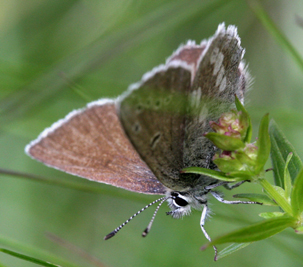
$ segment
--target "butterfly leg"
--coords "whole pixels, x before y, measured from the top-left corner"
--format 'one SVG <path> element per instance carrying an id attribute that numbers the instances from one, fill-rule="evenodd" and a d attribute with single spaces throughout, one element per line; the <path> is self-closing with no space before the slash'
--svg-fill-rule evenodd
<path id="1" fill-rule="evenodd" d="M 229 190 L 231 190 L 239 186 L 248 181 L 249 180 L 245 180 L 241 181 L 235 184 L 231 185 L 229 184 L 231 183 L 228 183 L 224 184 L 224 187 Z"/>
<path id="2" fill-rule="evenodd" d="M 220 182 L 206 186 L 205 187 L 206 190 L 212 189 L 220 186 L 225 186 L 229 183 L 225 181 L 222 181 Z"/>
<path id="3" fill-rule="evenodd" d="M 263 203 L 251 201 L 243 201 L 239 200 L 231 201 L 223 199 L 218 193 L 214 191 L 210 191 L 211 194 L 220 202 L 227 204 L 256 204 L 263 205 Z"/>
<path id="4" fill-rule="evenodd" d="M 220 186 L 224 186 L 226 189 L 231 190 L 241 185 L 245 182 L 247 182 L 247 180 L 242 180 L 244 181 L 241 181 L 235 184 L 231 185 L 230 186 L 230 182 L 225 181 L 219 182 L 215 184 L 210 185 L 205 187 L 205 189 L 212 189 Z"/>
<path id="5" fill-rule="evenodd" d="M 206 231 L 204 227 L 206 218 L 207 216 L 208 208 L 207 204 L 204 204 L 204 206 L 201 217 L 200 222 L 200 226 L 203 233 L 206 238 L 211 242 L 211 238 L 210 237 Z M 213 246 L 215 253 L 215 259 L 214 257 L 215 261 L 217 257 L 217 251 L 218 253 L 216 246 Z"/>

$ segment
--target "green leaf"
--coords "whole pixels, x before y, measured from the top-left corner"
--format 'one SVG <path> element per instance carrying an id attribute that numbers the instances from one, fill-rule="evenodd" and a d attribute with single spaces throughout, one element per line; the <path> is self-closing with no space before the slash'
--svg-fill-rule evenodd
<path id="1" fill-rule="evenodd" d="M 60 267 L 60 265 L 54 264 L 38 259 L 15 252 L 7 249 L 1 248 L 0 249 L 1 253 L 2 252 L 13 256 L 30 262 L 41 265 L 41 266 L 54 267 Z"/>
<path id="2" fill-rule="evenodd" d="M 215 239 L 211 242 L 206 245 L 211 246 L 230 242 L 239 243 L 243 243 L 252 242 L 268 238 L 280 232 L 289 227 L 294 227 L 296 222 L 294 218 L 288 217 L 277 217 L 260 222 L 251 226 L 246 227 L 227 234 Z"/>
<path id="3" fill-rule="evenodd" d="M 241 139 L 230 136 L 225 135 L 218 133 L 211 132 L 204 135 L 211 141 L 215 144 L 214 145 L 223 150 L 230 151 L 234 151 L 245 146 Z"/>
<path id="4" fill-rule="evenodd" d="M 283 188 L 285 187 L 284 182 L 284 167 L 288 156 L 292 151 L 293 155 L 288 165 L 289 172 L 292 182 L 296 178 L 299 172 L 303 168 L 303 164 L 301 160 L 295 150 L 291 144 L 286 138 L 273 119 L 272 119 L 269 126 L 269 131 L 271 142 L 271 157 L 272 165 L 274 170 L 274 174 L 275 184 Z"/>
<path id="5" fill-rule="evenodd" d="M 259 179 L 259 181 L 262 186 L 266 191 L 269 196 L 287 213 L 290 215 L 293 215 L 293 211 L 292 208 L 285 197 L 285 193 L 284 190 L 282 188 L 271 185 L 267 180 L 263 179 Z M 283 191 L 281 191 L 282 189 Z"/>
<path id="6" fill-rule="evenodd" d="M 258 140 L 257 141 L 258 153 L 256 161 L 257 163 L 255 170 L 256 174 L 260 173 L 263 169 L 265 164 L 266 163 L 270 153 L 270 141 L 268 129 L 269 123 L 269 116 L 267 113 L 262 119 L 259 128 Z"/>
<path id="7" fill-rule="evenodd" d="M 280 217 L 286 214 L 283 212 L 263 212 L 265 213 L 260 213 L 259 216 L 265 219 L 276 218 L 276 217 Z"/>
<path id="8" fill-rule="evenodd" d="M 234 243 L 229 246 L 218 252 L 216 259 L 217 260 L 218 260 L 227 256 L 243 248 L 244 248 L 251 244 L 249 243 Z"/>
<path id="9" fill-rule="evenodd" d="M 288 203 L 288 199 L 286 197 L 285 190 L 282 188 L 278 186 L 272 185 L 272 189 L 273 187 L 277 192 L 280 196 L 281 195 Z"/>
<path id="10" fill-rule="evenodd" d="M 300 215 L 303 211 L 303 168 L 299 173 L 296 179 L 295 179 L 293 188 L 291 196 L 291 204 L 294 214 L 294 216 L 296 216 Z"/>
<path id="11" fill-rule="evenodd" d="M 273 206 L 277 206 L 277 203 L 276 203 L 271 199 L 267 196 L 262 194 L 252 194 L 249 193 L 245 194 L 237 194 L 232 197 L 239 198 L 243 198 L 247 199 L 251 201 L 263 203 L 263 205 Z"/>
<path id="12" fill-rule="evenodd" d="M 197 167 L 191 167 L 187 168 L 182 169 L 182 173 L 192 173 L 199 174 L 211 177 L 212 178 L 224 181 L 233 182 L 240 181 L 240 180 L 235 178 L 226 176 L 223 172 L 213 170 L 205 168 Z"/>
<path id="13" fill-rule="evenodd" d="M 234 154 L 237 160 L 238 159 L 245 167 L 245 165 L 250 166 L 247 169 L 251 166 L 254 166 L 255 164 L 255 160 L 251 159 L 246 153 L 240 151 L 235 153 Z"/>
<path id="14" fill-rule="evenodd" d="M 247 129 L 247 131 L 245 139 L 243 141 L 247 143 L 249 143 L 251 139 L 252 135 L 252 125 L 250 117 L 248 113 L 236 95 L 235 97 L 235 101 L 236 107 L 238 111 L 242 111 L 243 114 L 245 118 L 249 125 Z"/>
<path id="15" fill-rule="evenodd" d="M 284 179 L 285 195 L 286 199 L 290 199 L 290 197 L 292 189 L 292 183 L 288 169 L 288 166 L 293 154 L 291 153 L 289 153 L 289 155 L 287 157 L 284 169 Z"/>
<path id="16" fill-rule="evenodd" d="M 238 111 L 243 111 L 241 112 L 247 113 L 246 109 L 244 107 L 241 102 L 238 98 L 236 94 L 235 97 L 235 104 Z"/>

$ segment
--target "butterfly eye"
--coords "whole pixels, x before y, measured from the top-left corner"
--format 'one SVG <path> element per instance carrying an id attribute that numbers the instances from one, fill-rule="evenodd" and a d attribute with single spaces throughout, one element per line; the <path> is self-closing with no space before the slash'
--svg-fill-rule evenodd
<path id="1" fill-rule="evenodd" d="M 175 197 L 174 200 L 175 204 L 179 206 L 183 207 L 188 205 L 188 202 L 184 199 L 180 197 Z"/>

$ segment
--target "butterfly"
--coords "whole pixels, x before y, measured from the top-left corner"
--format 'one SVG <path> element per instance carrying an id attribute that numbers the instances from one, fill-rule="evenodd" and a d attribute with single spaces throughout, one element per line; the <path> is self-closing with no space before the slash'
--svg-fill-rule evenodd
<path id="1" fill-rule="evenodd" d="M 159 203 L 150 223 L 143 233 L 143 237 L 148 234 L 157 211 L 166 200 L 170 208 L 168 214 L 175 218 L 190 214 L 192 208 L 203 209 L 200 224 L 206 239 L 211 240 L 204 227 L 208 211 L 208 195 L 212 195 L 221 202 L 229 204 L 249 204 L 255 202 L 233 201 L 224 200 L 214 188 L 228 184 L 203 175 L 181 173 L 181 169 L 192 166 L 216 169 L 212 159 L 217 149 L 203 134 L 212 131 L 209 122 L 218 120 L 221 114 L 234 108 L 235 94 L 243 104 L 245 92 L 248 88 L 250 77 L 243 59 L 244 52 L 235 26 L 226 27 L 223 22 L 212 37 L 197 44 L 191 40 L 180 46 L 163 64 L 146 73 L 138 83 L 131 85 L 125 93 L 115 99 L 102 99 L 89 103 L 85 108 L 73 111 L 40 134 L 38 138 L 25 147 L 26 153 L 33 158 L 49 166 L 80 177 L 137 192 L 164 196 L 154 201 L 133 215 L 125 222 L 104 238 L 110 239 L 131 219 L 153 204 Z"/>

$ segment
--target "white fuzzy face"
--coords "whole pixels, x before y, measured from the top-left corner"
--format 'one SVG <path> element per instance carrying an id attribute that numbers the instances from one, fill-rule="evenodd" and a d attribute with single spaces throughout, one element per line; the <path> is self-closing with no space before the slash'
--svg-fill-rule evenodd
<path id="1" fill-rule="evenodd" d="M 174 218 L 180 218 L 191 213 L 191 208 L 194 208 L 199 210 L 201 209 L 203 205 L 207 203 L 207 198 L 206 196 L 208 192 L 202 193 L 204 194 L 195 195 L 189 192 L 187 192 L 170 191 L 166 194 L 168 198 L 167 200 L 171 211 L 166 213 Z"/>

